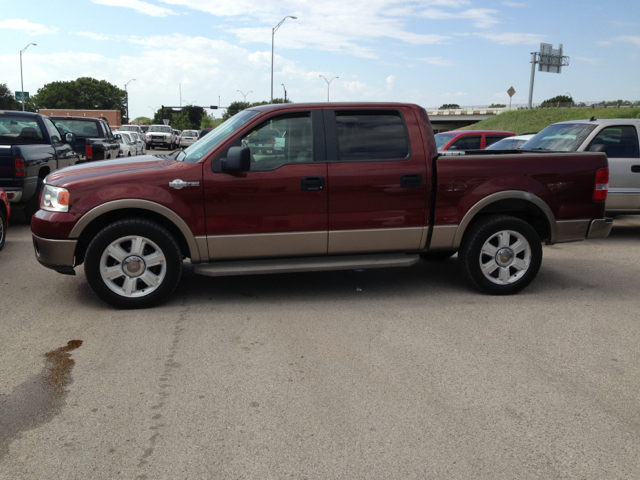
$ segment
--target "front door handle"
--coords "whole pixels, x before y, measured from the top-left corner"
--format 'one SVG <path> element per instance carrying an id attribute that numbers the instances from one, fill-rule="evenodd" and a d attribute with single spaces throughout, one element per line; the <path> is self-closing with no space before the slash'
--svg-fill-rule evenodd
<path id="1" fill-rule="evenodd" d="M 640 173 L 640 165 L 634 165 L 631 167 L 631 171 L 634 173 Z"/>
<path id="2" fill-rule="evenodd" d="M 301 182 L 301 187 L 302 191 L 323 191 L 325 184 L 325 179 L 321 175 L 316 177 L 302 177 Z"/>
<path id="3" fill-rule="evenodd" d="M 422 188 L 422 174 L 403 174 L 401 177 L 401 188 Z"/>

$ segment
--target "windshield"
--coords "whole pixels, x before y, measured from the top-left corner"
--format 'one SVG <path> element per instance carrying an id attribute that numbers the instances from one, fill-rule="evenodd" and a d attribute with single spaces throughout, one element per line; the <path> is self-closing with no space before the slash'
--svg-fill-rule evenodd
<path id="1" fill-rule="evenodd" d="M 526 139 L 515 139 L 511 137 L 509 138 L 505 138 L 487 147 L 486 146 L 486 150 L 504 150 L 517 149 L 527 141 Z"/>
<path id="2" fill-rule="evenodd" d="M 149 128 L 149 132 L 159 132 L 172 134 L 172 130 L 171 127 L 167 126 L 152 126 Z"/>
<path id="3" fill-rule="evenodd" d="M 197 162 L 225 140 L 227 138 L 232 135 L 250 120 L 261 112 L 250 110 L 244 110 L 235 115 L 200 139 L 200 140 L 185 150 L 179 153 L 175 160 L 193 163 Z"/>
<path id="4" fill-rule="evenodd" d="M 547 127 L 533 137 L 519 148 L 523 150 L 542 150 L 562 152 L 570 152 L 577 151 L 578 148 L 595 128 L 597 125 L 583 124 L 555 124 Z"/>
<path id="5" fill-rule="evenodd" d="M 438 150 L 442 149 L 447 143 L 455 137 L 455 134 L 436 134 L 435 137 L 436 145 Z"/>

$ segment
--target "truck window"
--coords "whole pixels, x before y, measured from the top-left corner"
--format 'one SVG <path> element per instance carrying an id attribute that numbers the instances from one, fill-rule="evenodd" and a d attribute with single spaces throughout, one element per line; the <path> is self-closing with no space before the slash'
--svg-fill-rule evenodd
<path id="1" fill-rule="evenodd" d="M 72 132 L 78 137 L 97 137 L 99 136 L 97 124 L 93 121 L 88 121 L 68 119 L 52 119 L 53 122 L 59 130 Z"/>
<path id="2" fill-rule="evenodd" d="M 262 171 L 271 170 L 290 163 L 304 163 L 313 161 L 313 141 L 311 117 L 309 113 L 296 114 L 274 117 L 263 123 L 242 138 L 241 145 L 250 147 L 252 160 L 251 171 Z"/>
<path id="3" fill-rule="evenodd" d="M 7 140 L 11 141 L 13 140 L 22 141 L 26 140 L 35 141 L 40 141 L 44 140 L 41 128 L 35 118 L 12 116 L 8 115 L 0 117 L 0 141 Z"/>
<path id="4" fill-rule="evenodd" d="M 354 112 L 336 112 L 336 118 L 339 159 L 343 161 L 368 161 L 401 160 L 406 159 L 409 154 L 409 145 L 403 120 L 399 112 L 369 112 L 356 111 Z"/>
<path id="5" fill-rule="evenodd" d="M 460 138 L 455 141 L 449 148 L 449 150 L 468 150 L 481 149 L 481 136 L 469 135 Z"/>
<path id="6" fill-rule="evenodd" d="M 597 134 L 590 144 L 589 148 L 594 145 L 602 144 L 606 146 L 606 153 L 608 158 L 636 158 L 640 157 L 640 152 L 637 131 L 634 126 L 614 126 L 605 128 Z"/>
<path id="7" fill-rule="evenodd" d="M 508 135 L 486 135 L 485 138 L 485 148 L 503 139 L 508 137 Z"/>
<path id="8" fill-rule="evenodd" d="M 52 144 L 58 144 L 62 143 L 62 141 L 60 133 L 53 123 L 48 118 L 44 118 L 44 120 L 45 126 L 51 138 Z"/>

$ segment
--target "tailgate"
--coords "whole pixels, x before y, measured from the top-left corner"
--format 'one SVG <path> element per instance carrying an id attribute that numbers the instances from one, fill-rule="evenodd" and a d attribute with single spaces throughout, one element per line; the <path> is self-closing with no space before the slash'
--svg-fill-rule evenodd
<path id="1" fill-rule="evenodd" d="M 13 157 L 12 153 L 11 146 L 7 145 L 0 145 L 0 188 L 4 186 L 11 186 L 14 184 L 13 179 L 14 174 Z"/>

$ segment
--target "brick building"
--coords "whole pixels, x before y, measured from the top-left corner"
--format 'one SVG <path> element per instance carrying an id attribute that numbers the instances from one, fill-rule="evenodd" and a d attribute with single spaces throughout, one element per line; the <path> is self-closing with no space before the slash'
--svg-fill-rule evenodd
<path id="1" fill-rule="evenodd" d="M 65 109 L 40 109 L 38 113 L 48 116 L 76 116 L 83 117 L 102 118 L 106 120 L 110 126 L 112 130 L 117 130 L 121 125 L 121 112 L 118 110 L 87 110 Z"/>

